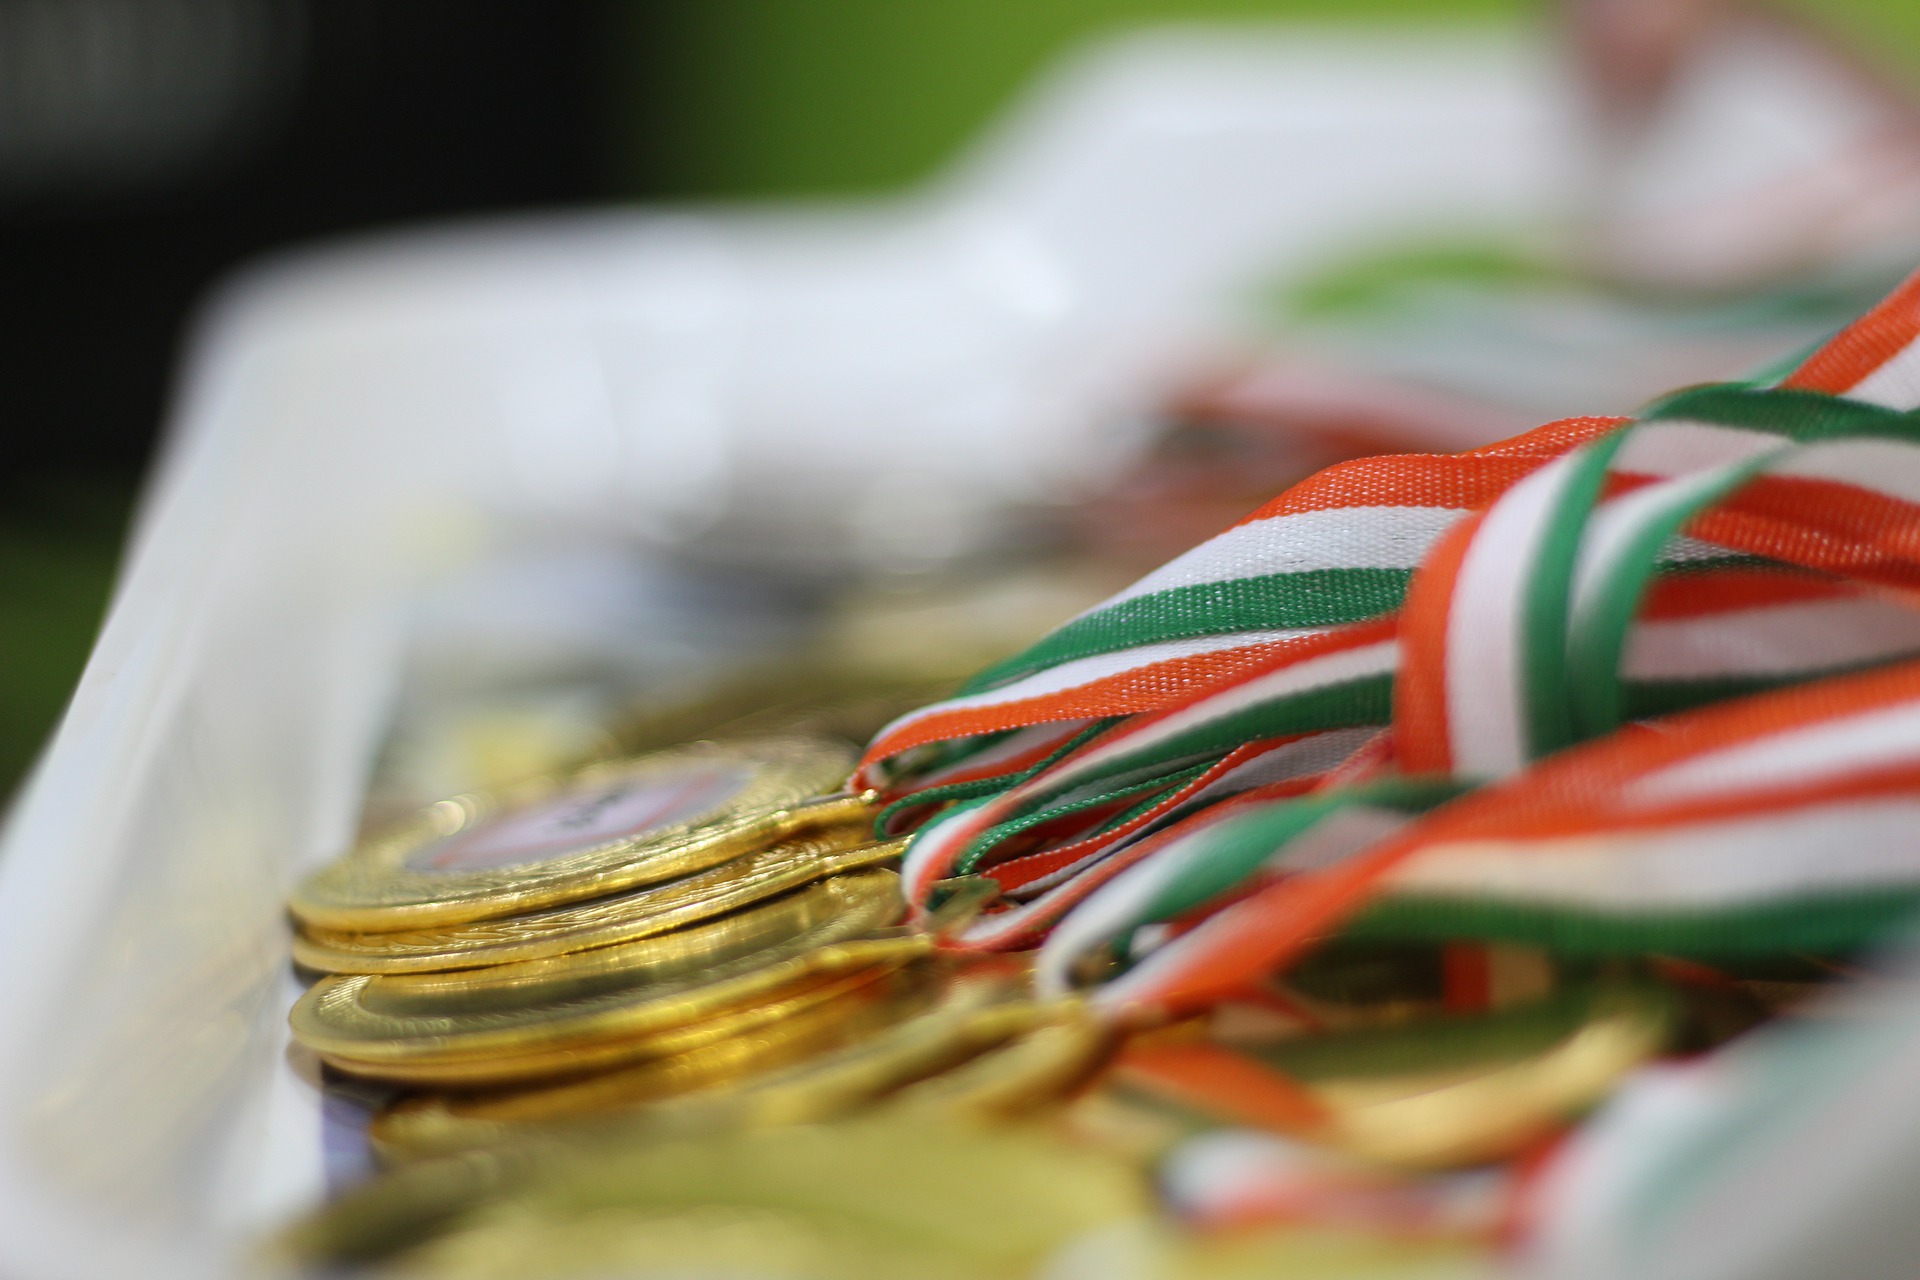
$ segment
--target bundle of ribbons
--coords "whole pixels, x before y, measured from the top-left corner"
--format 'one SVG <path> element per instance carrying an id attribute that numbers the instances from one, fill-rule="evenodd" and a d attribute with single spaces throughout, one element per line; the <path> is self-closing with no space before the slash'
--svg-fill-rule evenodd
<path id="1" fill-rule="evenodd" d="M 1570 418 L 1465 454 L 1380 456 L 1331 466 L 974 681 L 957 696 L 897 719 L 870 744 L 856 781 L 883 793 L 887 834 L 913 833 L 903 875 L 910 906 L 924 916 L 964 877 L 986 878 L 994 901 L 953 943 L 981 951 L 1036 948 L 1042 989 L 1079 992 L 1115 1023 L 1137 1026 L 1204 1009 L 1285 971 L 1330 937 L 1530 946 L 1568 957 L 1663 956 L 1689 963 L 1855 950 L 1884 936 L 1920 904 L 1920 275 L 1821 348 L 1748 382 L 1683 389 L 1630 418 Z"/>

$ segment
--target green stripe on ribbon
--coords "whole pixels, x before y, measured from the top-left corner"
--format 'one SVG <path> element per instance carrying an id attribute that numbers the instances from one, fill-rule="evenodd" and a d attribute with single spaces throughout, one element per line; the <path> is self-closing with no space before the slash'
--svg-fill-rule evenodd
<path id="1" fill-rule="evenodd" d="M 1712 910 L 1636 907 L 1630 911 L 1609 911 L 1556 904 L 1477 900 L 1464 897 L 1394 896 L 1376 901 L 1346 924 L 1342 936 L 1358 939 L 1443 941 L 1470 938 L 1532 944 L 1563 955 L 1597 957 L 1651 953 L 1707 959 L 1780 954 L 1790 952 L 1845 953 L 1882 939 L 1920 910 L 1920 886 L 1900 885 L 1876 889 L 1804 894 Z"/>
<path id="2" fill-rule="evenodd" d="M 1411 570 L 1355 568 L 1278 573 L 1175 588 L 1131 599 L 1060 627 L 1023 653 L 983 671 L 970 680 L 962 693 L 982 693 L 1061 663 L 1156 643 L 1248 631 L 1304 629 L 1364 621 L 1400 607 Z"/>

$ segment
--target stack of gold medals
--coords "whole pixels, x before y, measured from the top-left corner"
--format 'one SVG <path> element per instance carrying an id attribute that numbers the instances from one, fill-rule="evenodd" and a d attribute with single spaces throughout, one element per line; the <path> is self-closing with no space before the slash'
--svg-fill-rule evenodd
<path id="1" fill-rule="evenodd" d="M 291 1013 L 295 1039 L 326 1063 L 335 1082 L 377 1100 L 368 1138 L 382 1170 L 274 1241 L 277 1261 L 296 1267 L 370 1266 L 384 1273 L 484 1277 L 594 1275 L 1228 1277 L 1276 1274 L 1450 1276 L 1480 1273 L 1511 1200 L 1511 1181 L 1482 1162 L 1522 1152 L 1673 1038 L 1675 1002 L 1633 982 L 1564 984 L 1541 953 L 1496 947 L 1467 958 L 1491 1015 L 1471 1042 L 1444 1030 L 1462 958 L 1437 948 L 1339 946 L 1210 1018 L 1119 1038 L 1072 1001 L 1035 999 L 1026 956 L 968 956 L 940 945 L 981 903 L 976 885 L 955 880 L 925 927 L 907 926 L 895 865 L 907 841 L 874 841 L 874 797 L 841 790 L 854 761 L 845 739 L 780 733 L 666 747 L 435 805 L 310 877 L 292 897 L 297 965 L 320 976 Z M 1285 1071 L 1253 1079 L 1227 1047 L 1256 1050 Z"/>
<path id="2" fill-rule="evenodd" d="M 440 802 L 310 877 L 292 897 L 295 963 L 320 976 L 292 1011 L 293 1036 L 344 1082 L 381 1101 L 367 1138 L 386 1171 L 280 1239 L 281 1261 L 302 1266 L 376 1263 L 429 1274 L 521 1276 L 549 1274 L 1020 1275 L 1072 1233 L 1139 1216 L 1147 1201 L 1132 1169 L 1027 1131 L 982 1129 L 979 1122 L 1049 1109 L 1079 1089 L 1108 1060 L 1114 1043 L 1071 1003 L 1033 1000 L 1023 960 L 954 961 L 938 954 L 941 934 L 980 900 L 963 885 L 928 928 L 908 928 L 895 865 L 907 841 L 874 841 L 875 798 L 840 790 L 855 761 L 847 741 L 792 733 L 696 742 Z"/>
<path id="3" fill-rule="evenodd" d="M 316 979 L 290 1017 L 296 1041 L 326 1064 L 329 1088 L 372 1109 L 365 1139 L 378 1168 L 270 1242 L 281 1270 L 457 1277 L 686 1276 L 1223 1280 L 1270 1275 L 1440 1277 L 1494 1274 L 1532 1156 L 1636 1067 L 1662 1052 L 1723 1041 L 1830 976 L 1810 969 L 1747 978 L 1578 966 L 1514 945 L 1335 942 L 1261 988 L 1169 1025 L 1121 1028 L 1092 1016 L 1078 998 L 1038 998 L 1029 953 L 986 954 L 946 944 L 975 920 L 990 883 L 949 880 L 923 923 L 909 924 L 897 867 L 908 840 L 876 840 L 876 797 L 847 790 L 859 744 L 887 719 L 936 695 L 951 671 L 893 672 L 863 659 L 856 673 L 814 661 L 748 675 L 686 702 L 642 707 L 591 764 L 431 804 L 313 875 L 293 893 L 294 961 Z M 1106 589 L 1096 580 L 1066 592 L 1059 613 Z"/>

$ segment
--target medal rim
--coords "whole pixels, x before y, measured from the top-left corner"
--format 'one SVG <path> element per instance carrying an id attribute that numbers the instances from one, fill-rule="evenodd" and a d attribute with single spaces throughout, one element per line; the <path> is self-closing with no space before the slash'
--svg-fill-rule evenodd
<path id="1" fill-rule="evenodd" d="M 584 995 L 567 995 L 568 988 L 603 974 L 645 970 L 662 937 L 487 969 L 418 975 L 332 975 L 322 978 L 299 999 L 288 1017 L 296 1039 L 319 1054 L 364 1063 L 440 1061 L 585 1045 L 681 1025 L 803 978 L 846 971 L 926 953 L 933 940 L 924 935 L 883 936 L 901 912 L 897 875 L 876 870 L 828 879 L 800 891 L 841 897 L 842 906 L 794 937 L 730 957 L 682 980 L 645 981 Z M 388 1013 L 367 1009 L 362 999 L 369 988 L 429 979 L 453 997 L 469 1000 L 490 990 L 524 992 L 530 983 L 555 989 L 552 1001 L 510 1009 L 432 1015 Z"/>
<path id="2" fill-rule="evenodd" d="M 579 1076 L 527 1078 L 479 1091 L 460 1086 L 406 1096 L 388 1105 L 371 1122 L 370 1137 L 379 1146 L 410 1154 L 436 1154 L 484 1145 L 536 1129 L 634 1115 L 656 1106 L 743 1087 L 879 1032 L 924 1010 L 938 995 L 923 966 L 909 965 L 824 979 L 802 994 L 816 998 L 787 1002 L 781 1014 L 752 1025 L 755 1036 L 719 1035 L 668 1053 L 652 1054 Z M 654 1088 L 660 1091 L 635 1097 L 634 1091 Z"/>
<path id="3" fill-rule="evenodd" d="M 805 805 L 842 785 L 854 765 L 850 749 L 821 739 L 788 737 L 696 744 L 545 775 L 510 787 L 469 792 L 429 806 L 399 827 L 364 842 L 302 882 L 289 897 L 289 910 L 298 923 L 341 932 L 380 933 L 465 923 L 579 901 L 695 873 L 836 816 L 835 805 Z M 505 814 L 616 779 L 664 773 L 698 764 L 743 764 L 754 771 L 740 791 L 708 811 L 658 829 L 601 841 L 562 856 L 509 866 L 431 874 L 408 869 L 405 861 L 432 843 L 474 829 Z M 858 797 L 844 798 L 849 816 L 863 807 Z"/>
<path id="4" fill-rule="evenodd" d="M 442 927 L 372 934 L 306 927 L 295 933 L 293 948 L 295 962 L 321 973 L 406 974 L 480 968 L 575 953 L 659 936 L 700 925 L 835 876 L 891 863 L 903 853 L 907 840 L 850 842 L 845 837 L 865 824 L 864 813 L 859 823 L 790 838 L 682 878 L 636 887 L 623 893 L 556 905 L 523 915 L 491 918 Z M 394 947 L 403 940 L 409 948 L 402 953 Z M 686 887 L 703 880 L 691 896 Z"/>

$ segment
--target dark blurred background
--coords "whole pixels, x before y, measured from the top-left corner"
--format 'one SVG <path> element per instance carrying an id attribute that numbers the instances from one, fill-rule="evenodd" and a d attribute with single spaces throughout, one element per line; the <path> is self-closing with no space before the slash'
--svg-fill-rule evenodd
<path id="1" fill-rule="evenodd" d="M 1156 19 L 1282 17 L 1392 20 L 1538 17 L 1539 5 L 1513 0 L 0 0 L 0 501 L 0 797 L 12 788 L 64 703 L 98 623 L 139 479 L 150 460 L 186 322 L 209 285 L 238 264 L 282 245 L 415 220 L 610 200 L 853 194 L 899 186 L 931 170 L 1066 45 L 1098 31 Z M 1911 0 L 1803 0 L 1882 50 L 1920 50 L 1920 7 Z"/>

